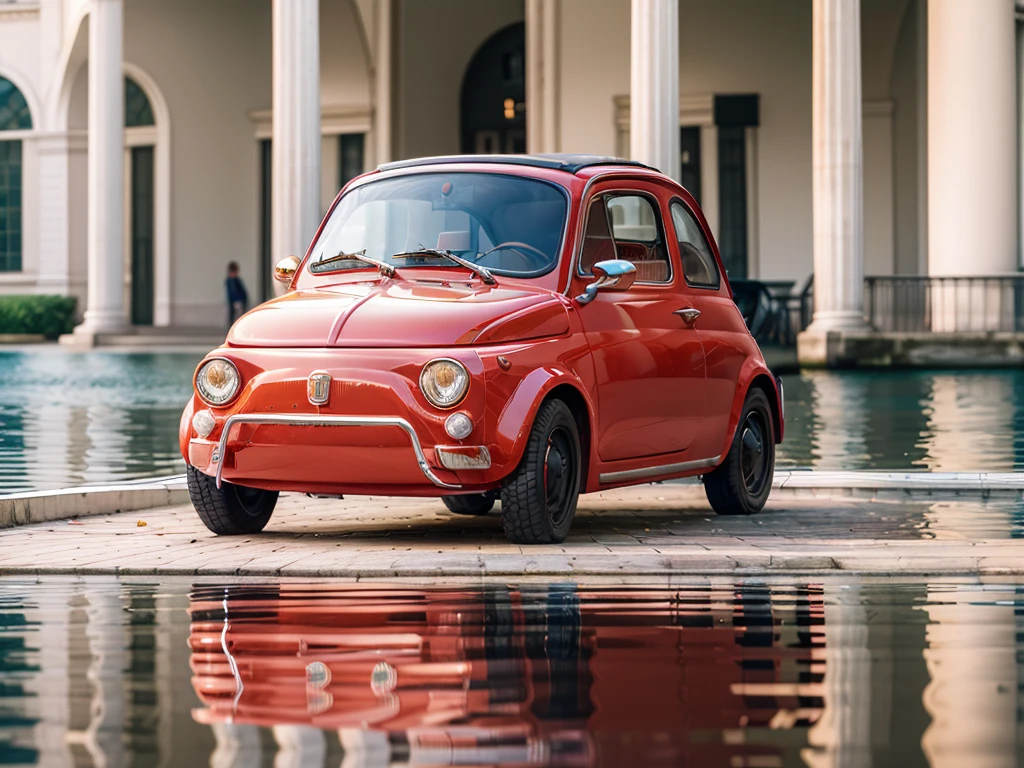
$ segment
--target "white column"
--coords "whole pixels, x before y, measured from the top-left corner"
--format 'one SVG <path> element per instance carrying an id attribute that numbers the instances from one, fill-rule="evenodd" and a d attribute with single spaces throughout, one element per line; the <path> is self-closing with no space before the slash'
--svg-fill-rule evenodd
<path id="1" fill-rule="evenodd" d="M 88 263 L 87 304 L 83 322 L 75 332 L 83 336 L 93 336 L 97 333 L 122 331 L 127 323 L 124 302 L 123 268 L 124 262 L 124 143 L 123 0 L 91 0 L 89 7 L 88 122 Z"/>
<path id="2" fill-rule="evenodd" d="M 631 158 L 656 168 L 675 179 L 679 178 L 680 170 L 679 151 L 680 129 L 679 104 L 679 33 L 678 0 L 632 0 L 631 25 L 630 146 Z"/>
<path id="3" fill-rule="evenodd" d="M 526 0 L 526 53 L 527 151 L 547 153 L 557 152 L 559 148 L 559 83 L 560 15 L 559 10 L 560 0 Z"/>
<path id="4" fill-rule="evenodd" d="M 272 167 L 272 254 L 274 262 L 289 255 L 303 255 L 320 221 L 320 105 L 319 0 L 273 0 L 273 124 Z"/>
<path id="5" fill-rule="evenodd" d="M 812 148 L 813 211 L 814 315 L 810 330 L 820 332 L 863 329 L 863 205 L 862 114 L 860 18 L 860 0 L 813 0 L 813 125 Z"/>
<path id="6" fill-rule="evenodd" d="M 374 85 L 375 97 L 374 131 L 375 147 L 374 161 L 378 164 L 389 162 L 392 158 L 393 148 L 392 131 L 392 58 L 393 12 L 392 0 L 378 0 L 375 6 L 375 33 L 376 43 L 375 48 L 376 60 Z"/>
<path id="7" fill-rule="evenodd" d="M 1016 70 L 1014 0 L 930 0 L 928 7 L 928 274 L 937 276 L 992 275 L 1015 271 L 1017 262 Z"/>

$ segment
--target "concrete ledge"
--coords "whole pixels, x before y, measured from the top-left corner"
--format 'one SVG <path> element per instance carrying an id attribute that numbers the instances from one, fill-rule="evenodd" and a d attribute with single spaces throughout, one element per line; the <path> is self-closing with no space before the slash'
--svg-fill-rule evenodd
<path id="1" fill-rule="evenodd" d="M 188 503 L 189 499 L 183 475 L 104 486 L 86 486 L 55 491 L 29 492 L 0 496 L 0 528 L 111 513 L 142 510 Z"/>
<path id="2" fill-rule="evenodd" d="M 773 482 L 773 498 L 812 496 L 823 498 L 939 498 L 945 497 L 978 499 L 999 498 L 1024 499 L 1024 473 L 946 473 L 924 472 L 828 471 L 776 471 Z"/>
<path id="3" fill-rule="evenodd" d="M 869 331 L 821 331 L 807 330 L 798 335 L 797 350 L 800 366 L 806 368 L 857 368 L 885 367 L 916 368 L 940 367 L 963 368 L 996 367 L 1018 367 L 1024 364 L 1024 333 L 1003 332 L 911 333 Z"/>
<path id="4" fill-rule="evenodd" d="M 0 344 L 34 344 L 46 342 L 46 336 L 42 334 L 0 334 Z"/>

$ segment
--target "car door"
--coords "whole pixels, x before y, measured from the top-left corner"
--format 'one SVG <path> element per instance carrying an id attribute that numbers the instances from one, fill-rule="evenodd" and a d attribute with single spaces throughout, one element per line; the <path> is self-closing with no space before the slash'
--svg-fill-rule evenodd
<path id="1" fill-rule="evenodd" d="M 705 359 L 700 340 L 691 323 L 678 312 L 687 306 L 680 289 L 684 284 L 676 259 L 671 255 L 663 218 L 667 202 L 658 186 L 610 184 L 596 186 L 585 206 L 584 238 L 572 285 L 576 296 L 592 279 L 591 268 L 595 262 L 617 258 L 631 261 L 637 268 L 637 279 L 627 292 L 600 291 L 593 301 L 581 307 L 580 317 L 592 351 L 595 366 L 598 407 L 596 444 L 600 459 L 606 462 L 684 452 L 700 434 L 706 398 Z"/>
<path id="2" fill-rule="evenodd" d="M 740 371 L 747 357 L 747 351 L 736 341 L 747 338 L 747 332 L 740 314 L 721 276 L 714 254 L 710 234 L 697 216 L 695 204 L 677 197 L 669 202 L 672 236 L 677 247 L 682 268 L 686 305 L 697 312 L 693 324 L 705 351 L 707 389 L 707 404 L 700 443 L 705 453 L 717 452 L 725 442 L 729 418 L 735 398 Z"/>

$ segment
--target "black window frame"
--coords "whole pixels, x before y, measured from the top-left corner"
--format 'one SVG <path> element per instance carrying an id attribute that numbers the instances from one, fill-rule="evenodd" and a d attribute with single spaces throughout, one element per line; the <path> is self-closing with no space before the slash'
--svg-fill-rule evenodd
<path id="1" fill-rule="evenodd" d="M 704 242 L 716 279 L 714 284 L 707 284 L 696 282 L 692 282 L 686 274 L 685 266 L 683 262 L 681 249 L 679 255 L 681 268 L 685 283 L 689 287 L 707 290 L 719 291 L 722 286 L 722 272 L 720 268 L 709 238 L 696 214 L 682 197 L 673 197 L 669 202 L 670 219 L 672 219 L 673 206 L 677 204 L 692 218 Z M 678 249 L 681 241 L 673 218 L 672 226 Z"/>

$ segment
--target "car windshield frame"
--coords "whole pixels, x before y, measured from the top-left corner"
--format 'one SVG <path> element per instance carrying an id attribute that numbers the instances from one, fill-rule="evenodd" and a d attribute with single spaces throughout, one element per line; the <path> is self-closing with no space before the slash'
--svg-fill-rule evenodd
<path id="1" fill-rule="evenodd" d="M 512 270 L 490 265 L 481 265 L 496 276 L 517 279 L 534 279 L 548 275 L 561 266 L 572 213 L 572 194 L 567 187 L 553 180 L 519 173 L 458 168 L 445 168 L 430 170 L 419 170 L 380 177 L 372 175 L 365 177 L 346 189 L 329 211 L 316 238 L 310 247 L 304 270 L 313 277 L 334 276 L 374 268 L 367 260 L 359 258 L 337 259 L 338 254 L 317 253 L 325 239 L 333 234 L 331 223 L 349 196 L 373 186 L 417 177 L 436 176 L 441 184 L 443 177 L 455 175 L 491 176 L 525 183 L 542 184 L 552 188 L 560 194 L 563 204 L 557 242 L 548 264 L 544 267 L 533 270 Z M 428 268 L 437 269 L 465 269 L 449 259 L 431 254 L 435 249 L 424 243 L 425 249 L 424 257 L 430 259 L 430 263 L 410 264 L 407 257 L 411 251 L 400 251 L 386 256 L 382 261 L 400 271 Z M 456 206 L 453 210 L 465 213 L 482 229 L 489 239 L 491 235 L 472 211 Z M 316 270 L 312 268 L 326 258 L 337 258 L 335 268 Z M 404 256 L 392 261 L 392 256 Z"/>

